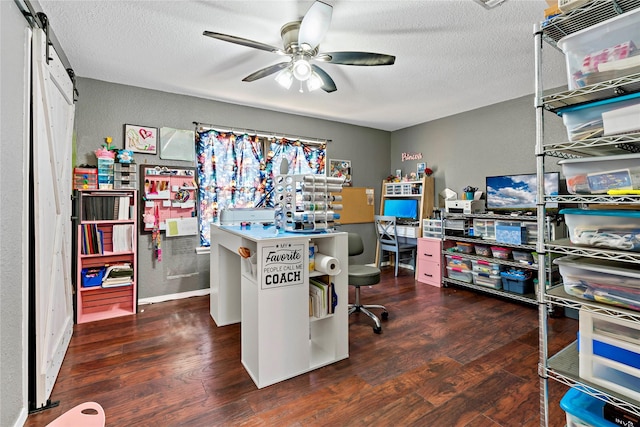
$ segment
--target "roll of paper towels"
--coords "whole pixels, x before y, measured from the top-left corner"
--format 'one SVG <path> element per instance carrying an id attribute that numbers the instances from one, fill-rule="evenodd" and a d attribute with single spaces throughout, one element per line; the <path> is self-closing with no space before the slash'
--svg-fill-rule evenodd
<path id="1" fill-rule="evenodd" d="M 336 275 L 341 272 L 341 268 L 339 260 L 337 258 L 322 254 L 316 252 L 315 257 L 315 270 L 325 274 Z"/>

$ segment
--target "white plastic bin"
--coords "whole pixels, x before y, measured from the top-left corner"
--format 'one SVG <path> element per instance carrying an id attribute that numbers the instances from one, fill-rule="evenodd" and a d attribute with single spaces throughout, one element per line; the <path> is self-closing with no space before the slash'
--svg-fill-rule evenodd
<path id="1" fill-rule="evenodd" d="M 618 210 L 602 210 L 562 209 L 559 213 L 564 215 L 571 243 L 579 245 L 598 247 L 640 252 L 640 211 Z"/>
<path id="2" fill-rule="evenodd" d="M 557 163 L 562 166 L 562 174 L 566 177 L 567 191 L 572 194 L 604 194 L 609 190 L 635 190 L 640 189 L 640 153 L 600 157 L 593 157 L 561 160 Z"/>
<path id="3" fill-rule="evenodd" d="M 640 46 L 640 9 L 637 9 L 569 35 L 558 41 L 557 45 L 565 54 L 569 89 L 573 89 L 627 75 L 632 74 L 633 62 L 621 62 L 626 58 L 636 56 L 638 52 L 636 46 Z"/>

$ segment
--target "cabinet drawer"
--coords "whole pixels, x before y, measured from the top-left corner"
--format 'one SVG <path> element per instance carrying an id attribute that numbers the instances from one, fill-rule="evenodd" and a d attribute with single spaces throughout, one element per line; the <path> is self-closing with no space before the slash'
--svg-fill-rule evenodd
<path id="1" fill-rule="evenodd" d="M 437 287 L 441 287 L 441 265 L 439 261 L 418 260 L 417 281 Z"/>
<path id="2" fill-rule="evenodd" d="M 439 263 L 441 248 L 441 240 L 437 239 L 427 238 L 418 238 L 418 260 L 431 261 L 438 261 Z"/>

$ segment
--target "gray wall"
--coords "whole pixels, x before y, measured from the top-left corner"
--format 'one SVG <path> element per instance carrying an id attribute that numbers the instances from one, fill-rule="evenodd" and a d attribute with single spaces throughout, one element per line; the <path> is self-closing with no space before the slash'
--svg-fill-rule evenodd
<path id="1" fill-rule="evenodd" d="M 122 131 L 124 123 L 192 129 L 194 121 L 334 140 L 328 147 L 328 157 L 352 160 L 354 187 L 374 187 L 377 213 L 381 181 L 394 170 L 415 171 L 417 161 L 401 162 L 401 152 L 420 152 L 428 166 L 435 169 L 436 187 L 438 192 L 447 186 L 459 192 L 466 185 L 484 186 L 484 177 L 488 175 L 534 171 L 535 119 L 532 96 L 525 97 L 415 126 L 391 133 L 372 129 L 250 108 L 190 97 L 80 78 L 78 82 L 79 98 L 76 109 L 77 164 L 95 163 L 94 150 L 100 147 L 106 136 L 112 136 L 117 146 L 122 147 Z M 23 254 L 27 244 L 24 219 L 28 209 L 21 199 L 2 197 L 0 201 L 0 219 L 2 225 L 0 242 L 0 425 L 13 426 L 26 417 L 26 308 L 24 304 L 27 293 L 22 267 L 29 261 Z M 26 195 L 27 181 L 22 177 L 29 160 L 25 154 L 23 123 L 23 90 L 29 75 L 24 69 L 24 32 L 27 24 L 13 2 L 0 1 L 2 55 L 1 70 L 1 103 L 0 178 L 4 189 L 10 188 L 13 195 Z M 182 255 L 186 260 L 196 256 L 198 275 L 194 277 L 166 280 L 165 265 L 153 264 L 149 236 L 144 234 L 140 240 L 140 297 L 144 298 L 206 288 L 208 284 L 208 256 Z M 343 226 L 343 230 L 364 233 L 367 251 L 358 261 L 371 262 L 374 256 L 375 240 L 372 224 Z M 566 140 L 566 134 L 560 120 L 545 122 L 551 140 Z M 136 155 L 137 163 L 190 165 L 178 162 L 162 162 L 157 156 Z M 187 245 L 196 248 L 199 239 L 194 238 Z M 165 245 L 165 261 L 169 255 Z"/>
<path id="2" fill-rule="evenodd" d="M 390 132 L 384 131 L 218 102 L 198 98 L 115 84 L 91 79 L 78 78 L 79 95 L 76 110 L 76 164 L 96 164 L 94 150 L 100 147 L 106 136 L 112 136 L 114 146 L 123 148 L 123 127 L 125 123 L 159 127 L 169 127 L 181 129 L 194 129 L 193 121 L 232 127 L 258 130 L 330 140 L 326 157 L 351 160 L 353 171 L 353 185 L 357 187 L 375 187 L 376 212 L 381 184 L 389 169 Z M 139 282 L 139 297 L 144 298 L 209 288 L 209 258 L 205 255 L 195 255 L 195 250 L 186 252 L 185 247 L 194 249 L 200 244 L 197 237 L 185 237 L 163 240 L 163 262 L 154 261 L 150 234 L 141 234 L 139 240 L 138 272 Z M 359 257 L 359 261 L 373 262 L 375 255 L 375 236 L 372 224 L 342 226 L 343 231 L 353 230 L 364 234 L 367 251 Z M 134 158 L 138 164 L 168 164 L 180 166 L 193 166 L 190 162 L 162 161 L 159 156 L 135 153 Z M 198 274 L 189 277 L 169 278 L 172 265 L 194 264 Z"/>
<path id="3" fill-rule="evenodd" d="M 26 300 L 28 291 L 26 286 L 28 257 L 26 252 L 28 245 L 26 216 L 28 209 L 28 183 L 25 172 L 28 167 L 28 160 L 25 124 L 28 105 L 25 101 L 25 90 L 28 86 L 29 72 L 25 70 L 27 22 L 13 1 L 0 1 L 0 35 L 2 55 L 0 73 L 0 92 L 1 96 L 0 119 L 0 179 L 3 195 L 0 199 L 0 390 L 0 426 L 22 425 L 27 413 L 27 350 L 26 346 L 27 332 L 27 311 Z"/>
<path id="4" fill-rule="evenodd" d="M 446 187 L 456 191 L 461 199 L 462 188 L 469 185 L 485 191 L 485 176 L 524 173 L 532 173 L 536 171 L 535 156 L 535 146 L 536 142 L 534 96 L 530 95 L 502 103 L 489 106 L 396 131 L 391 134 L 391 173 L 397 169 L 402 169 L 403 174 L 416 170 L 417 162 L 424 162 L 433 169 L 437 195 Z M 567 140 L 567 135 L 561 119 L 546 113 L 545 120 L 545 134 L 546 142 L 558 142 Z M 401 161 L 403 152 L 423 153 L 423 160 Z M 549 171 L 559 170 L 556 161 L 546 161 L 545 168 Z"/>

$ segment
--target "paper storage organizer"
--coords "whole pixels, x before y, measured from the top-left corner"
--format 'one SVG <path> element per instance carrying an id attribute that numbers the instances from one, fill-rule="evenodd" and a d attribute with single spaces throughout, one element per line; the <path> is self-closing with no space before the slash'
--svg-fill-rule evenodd
<path id="1" fill-rule="evenodd" d="M 443 221 L 434 219 L 424 219 L 422 228 L 423 230 L 423 237 L 430 237 L 441 238 L 442 234 L 443 226 Z"/>
<path id="2" fill-rule="evenodd" d="M 472 264 L 471 260 L 465 259 L 459 256 L 455 255 L 446 255 L 447 266 L 464 270 L 472 270 Z"/>
<path id="3" fill-rule="evenodd" d="M 456 280 L 467 283 L 471 283 L 473 279 L 472 278 L 472 270 L 463 270 L 459 268 L 455 268 L 453 267 L 447 266 L 447 277 Z"/>
<path id="4" fill-rule="evenodd" d="M 74 168 L 73 183 L 73 189 L 98 189 L 98 172 L 97 168 Z"/>
<path id="5" fill-rule="evenodd" d="M 627 263 L 574 256 L 567 256 L 555 259 L 554 263 L 558 265 L 563 281 L 564 290 L 569 294 L 587 300 L 596 301 L 607 304 L 640 311 L 640 270 L 633 268 L 629 268 Z"/>
<path id="6" fill-rule="evenodd" d="M 603 194 L 610 190 L 640 190 L 640 153 L 613 156 L 593 157 L 560 160 L 558 164 L 562 166 L 562 173 L 566 178 L 568 192 L 572 194 Z"/>
<path id="7" fill-rule="evenodd" d="M 566 414 L 566 422 L 567 427 L 582 427 L 586 426 L 597 427 L 618 427 L 618 425 L 603 418 L 604 401 L 596 398 L 575 388 L 570 388 L 561 400 L 560 405 Z"/>
<path id="8" fill-rule="evenodd" d="M 473 224 L 474 236 L 480 237 L 484 239 L 491 240 L 495 240 L 496 236 L 495 225 L 495 221 L 491 219 L 473 218 Z"/>
<path id="9" fill-rule="evenodd" d="M 567 130 L 568 139 L 571 141 L 578 141 L 602 136 L 604 132 L 603 114 L 618 109 L 638 105 L 640 105 L 640 93 L 634 93 L 630 94 L 585 104 L 581 104 L 574 106 L 558 109 L 557 114 L 562 116 L 564 124 Z"/>
<path id="10" fill-rule="evenodd" d="M 620 318 L 615 318 L 581 309 L 579 314 L 580 324 L 579 375 L 586 380 L 607 388 L 635 400 L 640 401 L 640 369 L 634 366 L 640 356 L 640 323 Z M 607 343 L 606 351 L 600 351 L 600 355 L 594 353 L 594 342 Z"/>
<path id="11" fill-rule="evenodd" d="M 472 271 L 473 277 L 473 283 L 477 285 L 483 286 L 495 289 L 501 289 L 502 285 L 501 276 L 498 274 L 490 274 L 482 272 L 476 271 Z"/>
<path id="12" fill-rule="evenodd" d="M 579 245 L 599 247 L 640 252 L 640 211 L 620 210 L 590 210 L 569 208 L 560 210 L 560 214 L 564 215 L 569 234 L 570 242 Z"/>
<path id="13" fill-rule="evenodd" d="M 565 54 L 569 90 L 624 76 L 634 73 L 634 65 L 640 65 L 628 59 L 636 54 L 636 46 L 640 46 L 640 10 L 636 9 L 569 35 L 559 40 L 556 44 Z"/>

